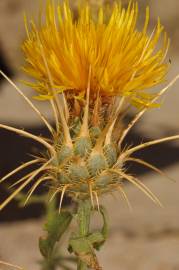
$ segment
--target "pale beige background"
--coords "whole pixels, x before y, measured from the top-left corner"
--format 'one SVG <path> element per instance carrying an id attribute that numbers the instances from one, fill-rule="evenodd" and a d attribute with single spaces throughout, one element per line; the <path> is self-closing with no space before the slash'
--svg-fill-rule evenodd
<path id="1" fill-rule="evenodd" d="M 122 201 L 119 194 L 116 194 L 116 199 L 109 197 L 103 201 L 109 209 L 111 228 L 110 238 L 103 249 L 100 255 L 100 259 L 104 269 L 113 270 L 179 270 L 179 163 L 168 169 L 167 173 L 172 177 L 176 179 L 176 183 L 171 183 L 157 175 L 152 173 L 146 177 L 148 186 L 159 196 L 165 207 L 164 209 L 159 209 L 141 193 L 131 186 L 127 186 L 126 190 L 133 206 L 133 211 L 131 214 Z M 33 221 L 31 222 L 0 225 L 0 258 L 23 266 L 30 270 L 38 270 L 36 262 L 39 258 L 39 254 L 37 250 L 37 240 L 40 233 L 41 235 L 41 221 Z M 24 38 L 24 30 L 22 14 L 24 10 L 34 13 L 38 5 L 36 0 L 0 0 L 0 38 L 2 46 L 9 60 L 10 65 L 16 70 L 16 74 L 15 78 L 16 84 L 22 76 L 18 69 L 22 61 L 19 45 Z M 176 83 L 163 100 L 163 104 L 161 108 L 152 110 L 145 115 L 138 126 L 138 129 L 149 135 L 157 138 L 165 134 L 166 129 L 171 131 L 171 134 L 179 133 L 179 83 Z M 144 11 L 143 5 L 149 4 L 151 9 L 151 29 L 155 24 L 158 14 L 167 31 L 171 37 L 171 47 L 169 52 L 169 56 L 172 61 L 172 65 L 168 78 L 169 80 L 179 73 L 179 0 L 154 0 L 146 1 L 140 1 L 142 15 Z M 31 111 L 11 87 L 7 83 L 3 83 L 3 91 L 0 97 L 0 121 L 18 125 L 39 124 L 39 120 Z M 51 117 L 44 103 L 41 107 L 43 112 Z M 24 91 L 31 96 L 31 91 L 23 86 Z M 0 265 L 0 269 L 4 269 Z"/>

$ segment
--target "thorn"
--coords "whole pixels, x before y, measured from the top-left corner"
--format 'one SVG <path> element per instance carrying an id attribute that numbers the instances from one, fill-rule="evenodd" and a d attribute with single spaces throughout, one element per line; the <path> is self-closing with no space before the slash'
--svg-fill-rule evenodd
<path id="1" fill-rule="evenodd" d="M 19 270 L 24 270 L 24 269 L 18 266 L 7 262 L 1 261 L 0 260 L 0 265 L 4 265 L 7 266 L 12 267 Z"/>
<path id="2" fill-rule="evenodd" d="M 54 149 L 53 146 L 46 142 L 47 141 L 43 139 L 38 136 L 36 136 L 28 132 L 24 131 L 23 130 L 12 127 L 5 125 L 0 124 L 0 128 L 2 128 L 16 133 L 25 137 L 30 138 L 44 145 L 52 154 L 52 155 L 56 154 Z"/>
<path id="3" fill-rule="evenodd" d="M 60 192 L 61 189 L 59 187 L 52 195 L 49 200 L 49 203 L 52 202 L 52 201 L 58 192 Z"/>
<path id="4" fill-rule="evenodd" d="M 6 175 L 0 180 L 0 184 L 1 183 L 7 179 L 11 176 L 23 169 L 32 165 L 39 162 L 41 160 L 38 158 L 34 160 L 32 160 L 21 165 Z"/>
<path id="5" fill-rule="evenodd" d="M 86 104 L 84 110 L 83 122 L 81 128 L 80 132 L 80 136 L 88 137 L 89 135 L 88 123 L 89 117 L 89 102 L 90 90 L 91 74 L 91 65 L 89 68 L 88 82 L 86 94 Z"/>
<path id="6" fill-rule="evenodd" d="M 99 90 L 97 93 L 97 97 L 95 103 L 93 111 L 92 120 L 92 122 L 91 120 L 93 126 L 95 127 L 99 127 L 100 123 L 100 118 L 99 113 L 100 113 L 99 111 L 100 103 Z"/>
<path id="7" fill-rule="evenodd" d="M 132 207 L 130 202 L 123 188 L 122 188 L 119 184 L 117 188 L 119 189 L 119 190 L 122 196 L 126 202 L 128 207 L 131 212 L 132 212 Z"/>
<path id="8" fill-rule="evenodd" d="M 11 84 L 14 89 L 16 89 L 16 90 L 25 100 L 30 106 L 37 114 L 45 124 L 49 130 L 52 135 L 53 133 L 53 129 L 49 123 L 46 119 L 42 114 L 35 106 L 30 100 L 30 99 L 26 97 L 17 85 L 4 73 L 0 70 L 0 74 Z"/>
<path id="9" fill-rule="evenodd" d="M 62 189 L 60 200 L 59 209 L 59 214 L 60 214 L 63 200 L 65 193 L 65 192 L 70 185 L 71 184 L 66 184 L 68 185 L 65 185 Z"/>
<path id="10" fill-rule="evenodd" d="M 88 183 L 90 195 L 92 207 L 94 210 L 94 200 L 93 196 L 92 183 L 90 182 Z"/>
<path id="11" fill-rule="evenodd" d="M 147 167 L 158 173 L 163 176 L 170 180 L 170 181 L 175 182 L 176 182 L 176 181 L 167 175 L 161 170 L 153 165 L 147 162 L 140 159 L 134 158 L 129 158 L 124 161 L 132 161 L 138 163 Z"/>
<path id="12" fill-rule="evenodd" d="M 98 212 L 100 212 L 100 208 L 98 195 L 96 191 L 93 191 L 93 193 L 94 193 L 97 205 Z"/>

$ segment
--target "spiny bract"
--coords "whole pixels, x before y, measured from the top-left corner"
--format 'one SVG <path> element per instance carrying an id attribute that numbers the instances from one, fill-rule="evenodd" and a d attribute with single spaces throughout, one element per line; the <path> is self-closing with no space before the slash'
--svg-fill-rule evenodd
<path id="1" fill-rule="evenodd" d="M 120 178 L 117 172 L 115 172 L 114 168 L 117 163 L 120 152 L 117 143 L 118 137 L 114 139 L 113 132 L 113 128 L 115 119 L 109 115 L 109 111 L 105 112 L 101 112 L 102 120 L 97 121 L 97 117 L 94 113 L 99 113 L 100 107 L 96 110 L 91 103 L 91 107 L 88 100 L 84 110 L 82 110 L 81 114 L 71 119 L 69 125 L 72 127 L 69 129 L 71 140 L 68 140 L 64 137 L 57 141 L 56 148 L 57 155 L 53 162 L 51 173 L 56 180 L 55 189 L 61 191 L 65 189 L 66 193 L 74 198 L 79 199 L 97 196 L 107 192 L 111 192 L 117 188 L 118 188 L 121 183 L 119 179 Z M 89 113 L 88 105 L 90 108 L 91 112 Z M 121 166 L 117 165 L 116 169 Z M 118 129 L 118 133 L 120 134 L 120 130 Z"/>

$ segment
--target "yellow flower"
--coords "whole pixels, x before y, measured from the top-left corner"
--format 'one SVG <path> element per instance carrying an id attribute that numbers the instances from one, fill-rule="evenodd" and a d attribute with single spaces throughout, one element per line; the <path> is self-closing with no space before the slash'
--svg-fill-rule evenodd
<path id="1" fill-rule="evenodd" d="M 22 46 L 26 61 L 25 71 L 35 79 L 34 83 L 29 83 L 39 94 L 38 99 L 46 99 L 52 97 L 52 92 L 50 88 L 49 73 L 56 93 L 69 90 L 76 96 L 82 96 L 85 92 L 88 80 L 89 68 L 91 66 L 91 93 L 95 98 L 97 91 L 102 96 L 127 96 L 132 103 L 138 106 L 148 106 L 153 95 L 144 90 L 160 83 L 164 81 L 168 66 L 164 61 L 169 45 L 169 40 L 159 20 L 152 33 L 148 36 L 147 31 L 149 20 L 149 8 L 146 9 L 146 18 L 142 31 L 137 30 L 136 26 L 138 15 L 138 5 L 132 1 L 129 4 L 127 9 L 125 10 L 120 3 L 114 3 L 111 14 L 106 9 L 101 7 L 98 11 L 97 19 L 94 19 L 90 6 L 86 4 L 80 7 L 77 20 L 67 1 L 56 7 L 50 1 L 47 7 L 45 22 L 40 18 L 38 27 L 33 21 L 29 30 L 27 24 L 27 39 Z M 160 38 L 162 39 L 161 45 L 159 49 Z"/>

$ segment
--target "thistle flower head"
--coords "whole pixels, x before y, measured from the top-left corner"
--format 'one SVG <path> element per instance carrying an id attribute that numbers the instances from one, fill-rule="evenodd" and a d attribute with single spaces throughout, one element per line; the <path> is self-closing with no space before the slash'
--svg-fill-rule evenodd
<path id="1" fill-rule="evenodd" d="M 47 99 L 53 96 L 49 86 L 49 76 L 46 65 L 50 71 L 53 87 L 56 93 L 66 91 L 71 93 L 73 97 L 82 98 L 85 94 L 88 78 L 89 68 L 91 65 L 91 77 L 90 81 L 91 89 L 91 96 L 96 98 L 98 91 L 103 96 L 107 97 L 116 96 L 127 96 L 132 103 L 138 106 L 148 106 L 153 95 L 145 90 L 160 83 L 164 80 L 167 70 L 167 65 L 164 61 L 169 44 L 169 41 L 162 25 L 159 20 L 152 33 L 148 35 L 147 31 L 149 20 L 149 8 L 146 9 L 146 16 L 144 25 L 141 31 L 137 30 L 136 24 L 138 17 L 138 5 L 133 1 L 130 2 L 127 9 L 123 8 L 121 3 L 115 2 L 110 13 L 104 7 L 99 8 L 97 19 L 93 16 L 90 5 L 86 4 L 80 7 L 77 18 L 67 2 L 65 2 L 55 7 L 50 0 L 46 12 L 45 23 L 40 17 L 40 22 L 38 26 L 32 21 L 29 28 L 26 23 L 27 33 L 27 38 L 22 47 L 26 60 L 25 72 L 32 76 L 35 80 L 34 84 L 30 84 L 38 93 L 38 99 Z M 42 51 L 46 60 L 44 64 Z M 162 40 L 159 46 L 159 39 Z"/>
<path id="2" fill-rule="evenodd" d="M 30 31 L 27 26 L 27 39 L 22 46 L 26 60 L 26 66 L 24 70 L 35 79 L 35 83 L 28 83 L 37 91 L 39 100 L 49 99 L 53 109 L 56 128 L 52 127 L 46 119 L 22 92 L 4 73 L 0 72 L 22 96 L 35 111 L 47 127 L 51 134 L 51 141 L 20 130 L 0 124 L 0 128 L 4 128 L 35 140 L 44 145 L 48 149 L 44 155 L 21 166 L 1 179 L 3 181 L 20 170 L 37 163 L 43 165 L 15 183 L 20 185 L 0 206 L 0 210 L 29 183 L 39 176 L 30 190 L 27 201 L 41 182 L 49 181 L 49 189 L 52 193 L 52 199 L 57 193 L 61 193 L 60 207 L 65 193 L 75 200 L 79 200 L 91 198 L 92 203 L 96 199 L 97 204 L 100 195 L 118 190 L 122 193 L 125 199 L 127 199 L 123 189 L 123 180 L 129 181 L 141 190 L 156 203 L 161 204 L 154 194 L 142 183 L 136 178 L 128 174 L 125 164 L 129 161 L 137 162 L 163 174 L 159 169 L 146 162 L 132 157 L 134 152 L 154 144 L 179 138 L 179 135 L 142 144 L 135 147 L 123 147 L 124 138 L 133 126 L 143 114 L 176 80 L 178 76 L 170 84 L 155 95 L 145 90 L 164 81 L 167 70 L 167 65 L 163 63 L 168 49 L 169 43 L 166 33 L 162 34 L 163 30 L 159 20 L 151 35 L 147 34 L 149 19 L 149 8 L 146 9 L 146 18 L 142 31 L 137 31 L 136 26 L 138 14 L 138 4 L 132 1 L 125 10 L 121 4 L 114 3 L 111 14 L 101 7 L 98 11 L 98 18 L 94 19 L 89 5 L 87 4 L 80 8 L 77 19 L 66 1 L 56 9 L 50 0 L 47 8 L 45 22 L 41 19 L 38 27 L 31 21 Z M 141 108 L 132 121 L 125 126 L 123 120 L 131 103 Z M 160 49 L 158 42 L 161 36 L 163 44 Z"/>

